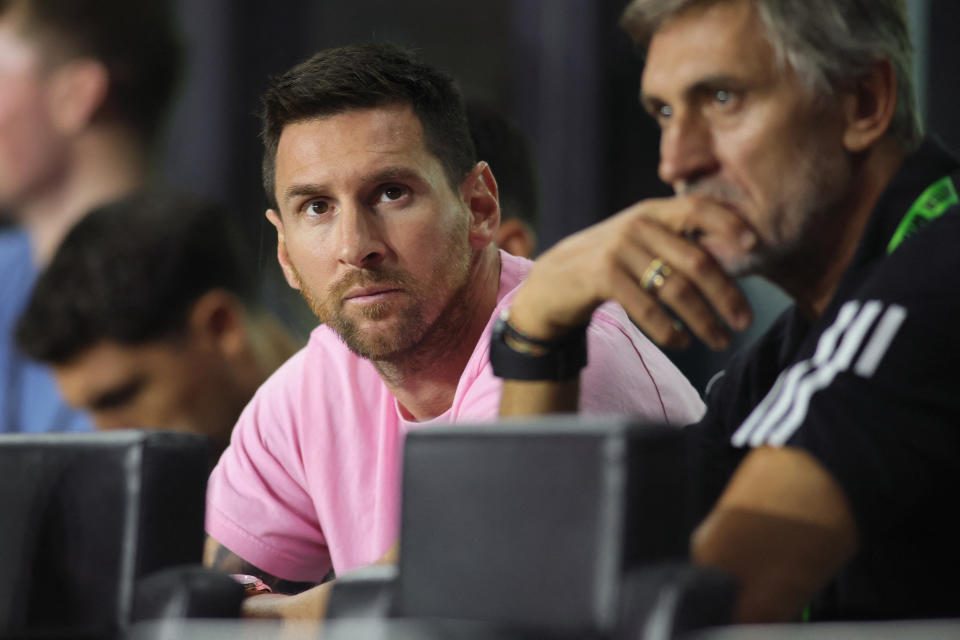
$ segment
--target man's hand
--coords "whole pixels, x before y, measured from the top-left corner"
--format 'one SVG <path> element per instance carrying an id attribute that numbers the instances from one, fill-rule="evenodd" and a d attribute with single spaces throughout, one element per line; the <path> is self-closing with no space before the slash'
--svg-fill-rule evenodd
<path id="1" fill-rule="evenodd" d="M 213 538 L 208 535 L 204 550 L 204 565 L 229 573 L 243 573 L 257 576 L 273 589 L 275 593 L 257 595 L 246 598 L 243 603 L 242 616 L 250 618 L 275 618 L 304 621 L 320 621 L 325 617 L 333 585 L 333 580 L 318 584 L 286 581 L 261 570 L 232 552 Z M 397 564 L 399 544 L 395 543 L 375 564 Z"/>
<path id="2" fill-rule="evenodd" d="M 230 574 L 242 574 L 253 575 L 261 579 L 276 594 L 298 594 L 317 585 L 312 582 L 296 582 L 281 579 L 257 567 L 231 551 L 212 537 L 207 536 L 205 543 L 203 561 L 205 566 Z M 329 580 L 330 576 L 324 579 Z"/>
<path id="3" fill-rule="evenodd" d="M 741 218 L 725 207 L 696 196 L 645 200 L 607 220 L 569 237 L 544 254 L 538 261 L 511 306 L 510 324 L 520 331 L 538 339 L 552 339 L 586 323 L 594 309 L 607 300 L 617 300 L 647 335 L 663 346 L 682 347 L 689 343 L 689 333 L 667 312 L 667 308 L 694 334 L 715 350 L 727 347 L 731 339 L 727 326 L 740 331 L 750 325 L 753 316 L 745 297 L 717 261 L 732 261 L 757 244 L 756 235 Z M 660 271 L 663 280 L 652 278 L 649 270 L 655 258 L 669 267 Z"/>
<path id="4" fill-rule="evenodd" d="M 242 608 L 242 615 L 246 618 L 257 618 L 278 619 L 319 623 L 325 618 L 333 585 L 332 581 L 314 587 L 296 595 L 268 594 L 255 595 L 245 599 Z"/>

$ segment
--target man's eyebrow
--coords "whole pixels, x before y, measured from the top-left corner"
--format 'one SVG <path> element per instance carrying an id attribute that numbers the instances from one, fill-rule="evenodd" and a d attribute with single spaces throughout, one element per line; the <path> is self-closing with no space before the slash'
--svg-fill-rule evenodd
<path id="1" fill-rule="evenodd" d="M 721 88 L 738 89 L 743 88 L 745 84 L 742 79 L 729 74 L 718 74 L 707 75 L 691 85 L 685 90 L 685 94 L 691 95 Z"/>
<path id="2" fill-rule="evenodd" d="M 418 180 L 422 179 L 421 174 L 412 168 L 403 166 L 392 166 L 379 171 L 371 175 L 367 181 L 371 183 L 379 183 L 400 180 Z"/>
<path id="3" fill-rule="evenodd" d="M 641 90 L 639 94 L 639 103 L 646 111 L 652 115 L 655 115 L 659 107 L 665 103 L 657 96 L 650 94 L 648 94 Z"/>
<path id="4" fill-rule="evenodd" d="M 318 183 L 300 183 L 288 186 L 283 192 L 280 202 L 287 202 L 297 197 L 314 195 L 323 191 L 325 187 Z"/>

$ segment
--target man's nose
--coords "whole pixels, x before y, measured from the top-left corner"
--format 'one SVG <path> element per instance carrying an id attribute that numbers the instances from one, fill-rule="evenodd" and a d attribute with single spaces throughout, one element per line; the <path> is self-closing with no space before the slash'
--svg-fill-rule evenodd
<path id="1" fill-rule="evenodd" d="M 382 221 L 375 212 L 361 205 L 352 205 L 344 207 L 339 217 L 338 223 L 339 243 L 339 260 L 344 263 L 359 268 L 368 268 L 376 265 L 383 261 L 386 253 L 386 244 L 383 238 Z"/>
<path id="2" fill-rule="evenodd" d="M 676 192 L 680 193 L 689 185 L 701 178 L 715 171 L 718 167 L 713 138 L 708 122 L 698 114 L 680 111 L 663 127 L 660 144 L 660 160 L 658 172 L 660 179 L 673 187 Z"/>

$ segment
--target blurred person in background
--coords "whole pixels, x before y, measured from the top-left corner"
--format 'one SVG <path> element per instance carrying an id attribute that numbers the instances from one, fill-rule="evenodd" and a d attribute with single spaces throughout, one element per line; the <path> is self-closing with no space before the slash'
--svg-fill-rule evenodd
<path id="1" fill-rule="evenodd" d="M 135 190 L 148 176 L 150 152 L 174 93 L 180 70 L 181 53 L 170 3 L 163 1 L 140 3 L 123 0 L 0 0 L 0 210 L 9 212 L 11 224 L 0 232 L 0 393 L 0 432 L 84 430 L 90 426 L 87 416 L 70 410 L 62 401 L 47 369 L 24 358 L 13 346 L 13 326 L 30 293 L 38 269 L 47 263 L 71 226 L 91 208 Z"/>
<path id="2" fill-rule="evenodd" d="M 218 206 L 191 197 L 145 190 L 96 208 L 74 225 L 39 278 L 16 330 L 17 346 L 28 356 L 51 366 L 64 397 L 71 406 L 88 412 L 98 429 L 149 427 L 200 433 L 211 438 L 216 458 L 226 446 L 235 421 L 260 384 L 297 349 L 277 320 L 258 303 L 258 281 L 249 247 L 233 219 Z"/>
<path id="3" fill-rule="evenodd" d="M 489 164 L 496 177 L 501 213 L 500 224 L 496 232 L 494 240 L 497 246 L 514 255 L 533 259 L 537 249 L 537 232 L 539 217 L 539 203 L 537 170 L 526 134 L 502 113 L 491 106 L 475 101 L 469 101 L 466 106 L 470 134 L 476 150 L 478 159 Z"/>

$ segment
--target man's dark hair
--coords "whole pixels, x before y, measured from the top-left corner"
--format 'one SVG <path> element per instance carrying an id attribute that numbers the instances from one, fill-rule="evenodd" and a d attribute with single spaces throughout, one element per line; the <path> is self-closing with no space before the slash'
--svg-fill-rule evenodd
<path id="1" fill-rule="evenodd" d="M 18 347 L 31 358 L 53 364 L 65 363 L 104 339 L 128 346 L 184 335 L 189 311 L 200 296 L 213 289 L 224 289 L 236 295 L 249 309 L 257 306 L 257 282 L 251 252 L 234 220 L 216 205 L 184 195 L 143 191 L 90 211 L 68 234 L 47 268 L 43 271 L 15 330 Z"/>
<path id="2" fill-rule="evenodd" d="M 144 3 L 125 0 L 0 0 L 0 15 L 15 14 L 21 19 L 23 33 L 38 42 L 46 62 L 51 65 L 81 57 L 89 57 L 100 61 L 108 71 L 110 84 L 107 96 L 98 116 L 119 119 L 130 124 L 146 142 L 150 142 L 160 129 L 180 79 L 183 56 L 182 46 L 172 5 L 169 0 L 150 0 Z"/>
<path id="3" fill-rule="evenodd" d="M 489 163 L 497 183 L 502 219 L 516 218 L 522 221 L 533 231 L 537 231 L 539 214 L 538 178 L 527 136 L 501 112 L 488 105 L 477 102 L 468 102 L 467 109 L 470 131 L 478 159 Z"/>
<path id="4" fill-rule="evenodd" d="M 442 164 L 451 187 L 456 189 L 475 164 L 476 157 L 469 133 L 462 97 L 452 78 L 422 61 L 411 51 L 388 44 L 375 43 L 347 46 L 322 51 L 277 77 L 271 78 L 262 98 L 263 181 L 270 207 L 277 208 L 274 184 L 277 147 L 283 129 L 287 125 L 312 119 L 339 114 L 349 110 L 374 108 L 398 104 L 409 104 L 423 126 L 426 147 Z"/>

